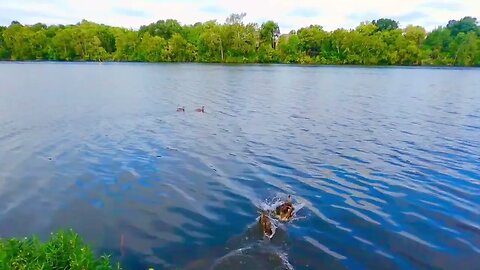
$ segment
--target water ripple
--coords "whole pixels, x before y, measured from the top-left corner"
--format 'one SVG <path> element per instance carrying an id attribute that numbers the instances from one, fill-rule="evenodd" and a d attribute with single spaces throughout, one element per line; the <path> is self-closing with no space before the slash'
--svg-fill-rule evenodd
<path id="1" fill-rule="evenodd" d="M 52 230 L 68 226 L 78 230 L 98 251 L 111 253 L 129 269 L 221 269 L 226 266 L 301 269 L 473 269 L 480 263 L 480 138 L 477 133 L 480 129 L 480 86 L 478 70 L 264 66 L 108 64 L 4 64 L 0 65 L 0 81 L 5 82 L 10 90 L 0 91 L 0 237 L 19 236 L 35 233 L 45 236 Z M 256 220 L 261 201 L 292 194 L 303 206 L 294 222 L 280 226 L 271 242 L 264 241 Z M 126 247 L 123 253 L 118 246 L 120 237 L 124 238 Z M 206 114 L 193 112 L 198 106 L 206 106 Z M 186 106 L 186 113 L 175 112 L 176 106 Z"/>

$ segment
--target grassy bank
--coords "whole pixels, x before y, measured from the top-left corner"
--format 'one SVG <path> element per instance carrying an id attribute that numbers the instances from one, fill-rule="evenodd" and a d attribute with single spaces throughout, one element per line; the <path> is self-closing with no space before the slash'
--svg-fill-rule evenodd
<path id="1" fill-rule="evenodd" d="M 107 256 L 95 257 L 92 250 L 86 245 L 83 242 L 79 235 L 71 230 L 66 231 L 60 231 L 52 235 L 48 241 L 43 243 L 36 237 L 20 239 L 0 239 L 0 269 L 10 270 L 37 269 L 53 270 L 60 269 L 83 269 L 107 270 L 114 269 L 121 269 L 119 265 L 114 265 Z"/>

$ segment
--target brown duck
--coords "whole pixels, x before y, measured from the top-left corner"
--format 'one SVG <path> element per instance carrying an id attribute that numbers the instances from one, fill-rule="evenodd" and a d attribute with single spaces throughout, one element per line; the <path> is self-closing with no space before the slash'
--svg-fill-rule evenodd
<path id="1" fill-rule="evenodd" d="M 290 220 L 293 217 L 294 213 L 294 208 L 292 202 L 291 197 L 289 194 L 287 201 L 283 203 L 276 208 L 275 213 L 278 219 L 285 222 Z"/>
<path id="2" fill-rule="evenodd" d="M 270 238 L 272 237 L 274 232 L 273 231 L 271 220 L 265 212 L 262 212 L 260 217 L 260 221 L 259 221 L 263 231 L 264 235 Z"/>

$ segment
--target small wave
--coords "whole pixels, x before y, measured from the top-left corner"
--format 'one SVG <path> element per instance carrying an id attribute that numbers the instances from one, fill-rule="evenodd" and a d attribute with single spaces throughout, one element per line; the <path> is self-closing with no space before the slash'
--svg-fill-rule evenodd
<path id="1" fill-rule="evenodd" d="M 212 270 L 230 269 L 234 270 L 236 269 L 241 270 L 245 269 L 268 270 L 294 270 L 293 266 L 290 263 L 286 254 L 270 246 L 262 244 L 255 244 L 250 246 L 238 249 L 231 252 L 215 261 L 211 269 Z"/>

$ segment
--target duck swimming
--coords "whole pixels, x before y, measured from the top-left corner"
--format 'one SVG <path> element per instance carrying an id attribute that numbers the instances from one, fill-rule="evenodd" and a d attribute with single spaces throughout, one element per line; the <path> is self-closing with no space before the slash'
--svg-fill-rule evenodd
<path id="1" fill-rule="evenodd" d="M 183 107 L 178 107 L 176 111 L 179 112 L 185 112 L 185 106 L 181 106 Z"/>
<path id="2" fill-rule="evenodd" d="M 289 194 L 287 201 L 276 207 L 275 212 L 276 217 L 281 221 L 286 222 L 292 219 L 292 218 L 294 214 L 294 208 L 292 202 L 291 196 Z"/>
<path id="3" fill-rule="evenodd" d="M 206 106 L 202 106 L 201 108 L 198 108 L 194 111 L 199 112 L 205 113 L 204 107 Z"/>
<path id="4" fill-rule="evenodd" d="M 272 238 L 274 233 L 274 232 L 271 221 L 268 215 L 264 212 L 262 212 L 260 218 L 259 222 L 262 228 L 264 235 L 268 237 L 268 238 Z"/>

